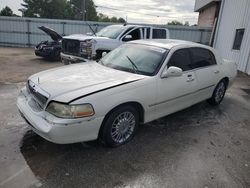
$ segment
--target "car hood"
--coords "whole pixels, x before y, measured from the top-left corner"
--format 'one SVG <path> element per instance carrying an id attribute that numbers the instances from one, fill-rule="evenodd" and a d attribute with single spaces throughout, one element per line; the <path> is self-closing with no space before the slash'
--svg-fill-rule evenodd
<path id="1" fill-rule="evenodd" d="M 52 40 L 57 41 L 58 41 L 62 39 L 62 36 L 52 29 L 49 28 L 45 26 L 42 26 L 38 27 L 38 28 L 43 31 L 50 36 Z"/>
<path id="2" fill-rule="evenodd" d="M 88 95 L 88 94 L 105 89 L 116 86 L 126 84 L 145 78 L 146 76 L 131 73 L 117 70 L 101 65 L 95 62 L 84 62 L 86 63 L 74 64 L 76 65 L 65 66 L 41 72 L 34 75 L 29 78 L 31 81 L 44 91 L 49 94 L 50 100 L 54 100 L 62 102 L 69 102 L 80 96 Z"/>
<path id="3" fill-rule="evenodd" d="M 75 34 L 71 35 L 63 37 L 63 39 L 69 39 L 82 41 L 94 39 L 97 40 L 110 40 L 110 38 L 106 37 L 91 36 L 87 35 L 79 34 Z"/>

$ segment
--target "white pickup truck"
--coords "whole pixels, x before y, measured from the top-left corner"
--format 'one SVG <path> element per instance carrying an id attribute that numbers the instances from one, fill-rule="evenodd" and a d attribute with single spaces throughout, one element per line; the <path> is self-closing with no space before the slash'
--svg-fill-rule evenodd
<path id="1" fill-rule="evenodd" d="M 143 39 L 169 39 L 170 37 L 168 29 L 164 28 L 157 28 L 149 26 L 129 25 L 112 25 L 104 28 L 97 33 L 95 33 L 91 36 L 80 34 L 76 34 L 63 37 L 62 42 L 62 48 L 61 57 L 62 63 L 67 64 L 76 63 L 86 61 L 90 59 L 101 59 L 103 52 L 109 52 L 124 43 L 129 41 Z"/>

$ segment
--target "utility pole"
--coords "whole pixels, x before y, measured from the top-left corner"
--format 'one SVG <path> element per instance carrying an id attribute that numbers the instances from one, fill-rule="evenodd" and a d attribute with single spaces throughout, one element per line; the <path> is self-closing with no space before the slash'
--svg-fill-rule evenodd
<path id="1" fill-rule="evenodd" d="M 86 21 L 87 19 L 87 15 L 86 12 L 87 14 L 86 7 L 87 9 L 86 4 L 86 0 L 83 0 L 82 8 L 83 16 L 83 20 Z"/>

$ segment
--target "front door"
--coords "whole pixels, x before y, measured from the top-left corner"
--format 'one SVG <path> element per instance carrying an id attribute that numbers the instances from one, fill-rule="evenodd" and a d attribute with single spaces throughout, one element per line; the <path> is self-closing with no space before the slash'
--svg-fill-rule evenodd
<path id="1" fill-rule="evenodd" d="M 188 49 L 180 49 L 173 52 L 167 64 L 167 67 L 173 66 L 181 68 L 183 71 L 183 75 L 176 77 L 160 78 L 157 82 L 157 95 L 155 104 L 151 104 L 155 107 L 156 113 L 156 118 L 162 117 L 169 114 L 185 108 L 193 104 L 194 102 L 193 95 L 196 90 L 197 86 L 197 80 L 194 72 L 190 67 L 190 63 L 191 61 Z"/>

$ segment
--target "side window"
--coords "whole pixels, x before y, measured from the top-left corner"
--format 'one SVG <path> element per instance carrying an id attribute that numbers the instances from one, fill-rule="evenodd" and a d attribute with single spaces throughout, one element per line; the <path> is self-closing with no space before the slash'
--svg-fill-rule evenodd
<path id="1" fill-rule="evenodd" d="M 153 34 L 152 38 L 155 39 L 166 39 L 166 30 L 164 29 L 153 29 Z"/>
<path id="2" fill-rule="evenodd" d="M 236 29 L 236 32 L 233 45 L 232 49 L 235 50 L 240 50 L 241 45 L 244 34 L 245 29 Z"/>
<path id="3" fill-rule="evenodd" d="M 140 28 L 136 29 L 126 34 L 126 36 L 121 40 L 124 41 L 128 41 L 141 39 L 140 30 Z"/>
<path id="4" fill-rule="evenodd" d="M 212 52 L 209 50 L 201 48 L 190 48 L 190 50 L 192 61 L 191 66 L 193 69 L 201 67 L 204 67 L 216 64 L 216 61 L 214 56 Z"/>
<path id="5" fill-rule="evenodd" d="M 181 49 L 176 51 L 175 51 L 171 57 L 167 65 L 169 66 L 167 67 L 173 66 L 181 68 L 184 72 L 185 71 L 192 69 L 190 67 L 191 62 L 189 53 L 188 49 Z"/>

